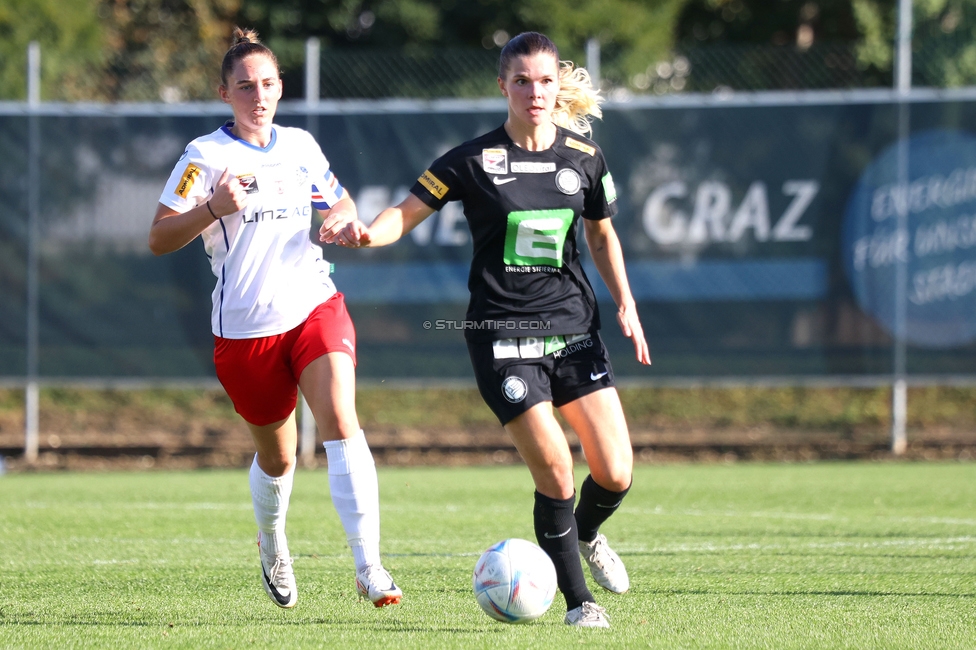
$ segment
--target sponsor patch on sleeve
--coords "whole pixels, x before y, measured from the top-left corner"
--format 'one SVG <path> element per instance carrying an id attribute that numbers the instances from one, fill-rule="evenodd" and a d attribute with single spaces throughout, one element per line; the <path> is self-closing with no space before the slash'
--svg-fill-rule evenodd
<path id="1" fill-rule="evenodd" d="M 565 141 L 566 146 L 583 152 L 591 156 L 595 156 L 596 150 L 594 147 L 569 137 L 567 137 Z"/>
<path id="2" fill-rule="evenodd" d="M 175 193 L 182 198 L 187 198 L 197 178 L 202 174 L 202 170 L 193 163 L 189 163 L 176 188 Z"/>
<path id="3" fill-rule="evenodd" d="M 606 201 L 608 204 L 613 202 L 616 200 L 617 196 L 614 183 L 610 172 L 607 172 L 602 179 Z"/>
<path id="4" fill-rule="evenodd" d="M 438 199 L 443 199 L 449 189 L 446 185 L 430 172 L 430 170 L 426 170 L 418 179 L 418 182 L 434 195 Z"/>

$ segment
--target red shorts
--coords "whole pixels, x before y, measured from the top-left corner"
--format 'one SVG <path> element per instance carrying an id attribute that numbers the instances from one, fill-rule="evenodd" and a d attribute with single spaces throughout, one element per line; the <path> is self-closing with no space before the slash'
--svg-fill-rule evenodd
<path id="1" fill-rule="evenodd" d="M 316 307 L 302 324 L 283 334 L 250 339 L 230 339 L 214 336 L 215 344 L 214 358 L 217 376 L 233 403 L 237 412 L 250 424 L 264 426 L 284 419 L 296 408 L 299 378 L 306 367 L 314 360 L 331 352 L 346 352 L 356 364 L 355 350 L 356 340 L 354 327 L 345 305 L 343 295 L 337 292 L 330 299 Z"/>

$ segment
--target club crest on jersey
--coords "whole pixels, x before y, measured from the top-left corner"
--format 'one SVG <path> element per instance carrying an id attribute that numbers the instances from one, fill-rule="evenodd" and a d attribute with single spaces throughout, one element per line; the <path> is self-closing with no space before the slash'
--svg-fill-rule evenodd
<path id="1" fill-rule="evenodd" d="M 556 173 L 555 181 L 557 188 L 563 193 L 569 195 L 574 195 L 580 190 L 581 184 L 581 180 L 579 175 L 574 169 L 565 168 Z"/>
<path id="2" fill-rule="evenodd" d="M 508 173 L 507 154 L 507 150 L 503 149 L 494 149 L 484 149 L 482 153 L 483 165 L 484 171 L 489 174 L 498 174 L 503 175 Z"/>
<path id="3" fill-rule="evenodd" d="M 243 174 L 241 175 L 236 175 L 243 188 L 247 194 L 253 194 L 259 191 L 255 174 Z"/>
<path id="4" fill-rule="evenodd" d="M 516 376 L 509 376 L 503 382 L 501 387 L 503 395 L 508 402 L 517 403 L 523 401 L 527 394 L 527 386 L 524 380 Z"/>
<path id="5" fill-rule="evenodd" d="M 308 178 L 308 171 L 306 167 L 302 166 L 297 168 L 296 176 L 297 186 L 304 186 Z"/>

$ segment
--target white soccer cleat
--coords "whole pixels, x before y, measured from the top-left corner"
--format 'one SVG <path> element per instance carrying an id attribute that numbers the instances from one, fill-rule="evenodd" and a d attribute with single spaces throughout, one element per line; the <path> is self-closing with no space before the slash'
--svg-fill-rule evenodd
<path id="1" fill-rule="evenodd" d="M 609 618 L 603 607 L 597 606 L 595 602 L 583 602 L 581 606 L 568 611 L 564 620 L 565 624 L 576 627 L 601 628 L 610 628 Z"/>
<path id="2" fill-rule="evenodd" d="M 579 541 L 579 547 L 580 551 L 587 563 L 594 580 L 605 589 L 616 594 L 622 594 L 628 591 L 630 586 L 629 579 L 625 566 L 619 556 L 608 545 L 606 537 L 602 534 L 598 534 L 596 539 L 592 542 Z"/>
<path id="3" fill-rule="evenodd" d="M 297 588 L 290 555 L 276 555 L 266 554 L 261 547 L 261 535 L 259 531 L 258 536 L 259 553 L 262 567 L 262 583 L 267 594 L 278 607 L 285 608 L 293 608 L 297 601 Z"/>
<path id="4" fill-rule="evenodd" d="M 395 584 L 391 576 L 381 565 L 367 565 L 356 573 L 356 587 L 360 596 L 372 602 L 377 608 L 400 603 L 402 598 L 402 592 Z"/>

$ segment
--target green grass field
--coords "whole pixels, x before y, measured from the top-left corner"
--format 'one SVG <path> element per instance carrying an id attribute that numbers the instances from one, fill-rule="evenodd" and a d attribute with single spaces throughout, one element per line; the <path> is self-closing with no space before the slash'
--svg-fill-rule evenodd
<path id="1" fill-rule="evenodd" d="M 406 594 L 402 605 L 377 610 L 355 597 L 351 559 L 329 497 L 325 470 L 298 472 L 288 528 L 301 593 L 296 609 L 285 612 L 272 605 L 260 586 L 250 501 L 245 470 L 182 473 L 24 474 L 0 476 L 0 647 L 238 648 L 245 647 L 527 648 L 603 647 L 828 648 L 972 648 L 976 642 L 976 464 L 822 464 L 639 466 L 629 498 L 603 530 L 629 567 L 633 590 L 622 597 L 593 589 L 613 620 L 611 630 L 575 630 L 562 625 L 562 597 L 540 621 L 519 627 L 496 623 L 480 612 L 471 592 L 470 575 L 477 556 L 490 544 L 505 537 L 533 538 L 531 523 L 532 490 L 527 471 L 522 467 L 380 469 L 385 561 Z"/>

